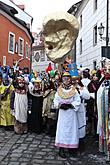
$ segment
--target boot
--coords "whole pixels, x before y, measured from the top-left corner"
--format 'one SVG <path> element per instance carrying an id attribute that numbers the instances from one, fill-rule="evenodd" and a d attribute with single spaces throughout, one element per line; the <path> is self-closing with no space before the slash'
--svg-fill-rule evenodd
<path id="1" fill-rule="evenodd" d="M 64 151 L 64 148 L 60 147 L 59 150 L 59 156 L 63 158 L 66 158 L 66 155 Z"/>
<path id="2" fill-rule="evenodd" d="M 27 123 L 22 123 L 22 130 L 25 135 L 28 131 L 27 127 Z"/>
<path id="3" fill-rule="evenodd" d="M 83 155 L 85 151 L 85 139 L 80 139 L 79 142 L 79 146 L 78 150 L 81 156 L 82 155 Z"/>
<path id="4" fill-rule="evenodd" d="M 88 135 L 92 135 L 92 122 L 88 122 L 87 124 L 86 133 Z"/>

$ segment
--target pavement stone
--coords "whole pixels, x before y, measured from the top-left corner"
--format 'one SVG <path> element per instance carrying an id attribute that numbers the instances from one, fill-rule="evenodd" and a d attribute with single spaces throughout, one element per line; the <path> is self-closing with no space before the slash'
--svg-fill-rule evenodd
<path id="1" fill-rule="evenodd" d="M 105 155 L 101 154 L 98 150 L 98 144 L 92 136 L 90 136 L 86 137 L 85 144 L 85 150 L 80 154 L 78 156 L 65 159 L 62 158 L 58 156 L 58 147 L 57 149 L 54 145 L 54 138 L 49 137 L 43 133 L 39 135 L 38 135 L 34 133 L 29 133 L 22 135 L 18 135 L 13 132 L 15 131 L 7 131 L 3 128 L 0 128 L 0 165 L 55 165 L 74 165 L 105 165 L 106 163 L 106 159 Z"/>

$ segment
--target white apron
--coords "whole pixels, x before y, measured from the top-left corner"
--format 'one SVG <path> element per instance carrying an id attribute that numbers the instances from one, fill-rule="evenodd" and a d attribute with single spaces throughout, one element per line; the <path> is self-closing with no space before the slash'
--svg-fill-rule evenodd
<path id="1" fill-rule="evenodd" d="M 25 94 L 20 94 L 16 92 L 15 93 L 14 108 L 15 112 L 15 116 L 16 120 L 22 123 L 26 123 L 27 121 L 27 117 L 28 103 L 27 93 Z"/>

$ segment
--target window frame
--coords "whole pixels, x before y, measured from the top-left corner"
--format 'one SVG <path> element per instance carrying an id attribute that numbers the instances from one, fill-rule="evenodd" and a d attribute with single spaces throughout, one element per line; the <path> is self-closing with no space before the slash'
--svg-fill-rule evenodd
<path id="1" fill-rule="evenodd" d="M 97 23 L 93 28 L 93 46 L 96 46 L 98 42 L 98 34 Z"/>
<path id="2" fill-rule="evenodd" d="M 22 37 L 19 37 L 18 46 L 18 52 L 19 56 L 24 56 L 24 40 Z M 20 40 L 22 40 L 23 42 L 22 49 L 22 53 L 21 55 L 20 48 Z"/>
<path id="3" fill-rule="evenodd" d="M 98 0 L 94 0 L 94 8 L 93 6 L 94 12 L 98 9 Z"/>
<path id="4" fill-rule="evenodd" d="M 25 57 L 29 59 L 29 45 L 27 41 L 25 45 L 26 47 L 25 47 Z M 28 48 L 27 47 L 28 46 Z M 28 49 L 28 50 L 27 50 Z"/>
<path id="5" fill-rule="evenodd" d="M 93 60 L 93 69 L 96 69 L 97 65 L 97 60 Z"/>
<path id="6" fill-rule="evenodd" d="M 45 62 L 46 61 L 45 52 L 46 51 L 42 50 L 40 52 L 40 62 Z"/>
<path id="7" fill-rule="evenodd" d="M 11 32 L 9 32 L 8 45 L 8 52 L 12 54 L 14 54 L 15 46 L 15 34 Z M 13 51 L 10 50 L 10 38 L 11 34 L 13 37 Z"/>
<path id="8" fill-rule="evenodd" d="M 82 53 L 82 37 L 80 40 L 80 56 Z"/>
<path id="9" fill-rule="evenodd" d="M 80 16 L 80 30 L 82 27 L 82 13 Z"/>

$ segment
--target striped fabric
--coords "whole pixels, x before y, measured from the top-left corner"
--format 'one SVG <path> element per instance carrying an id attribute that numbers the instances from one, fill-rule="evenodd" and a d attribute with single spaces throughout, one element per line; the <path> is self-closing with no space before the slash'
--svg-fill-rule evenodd
<path id="1" fill-rule="evenodd" d="M 100 107 L 100 112 L 101 122 L 101 126 L 99 136 L 99 151 L 105 153 L 107 156 L 108 148 L 109 132 L 109 126 L 110 128 L 109 123 L 110 125 L 109 118 L 109 112 L 108 114 L 109 106 L 109 98 L 108 100 L 109 96 L 108 98 L 109 87 L 107 86 L 103 86 L 103 89 L 101 99 L 101 105 L 99 105 Z"/>

